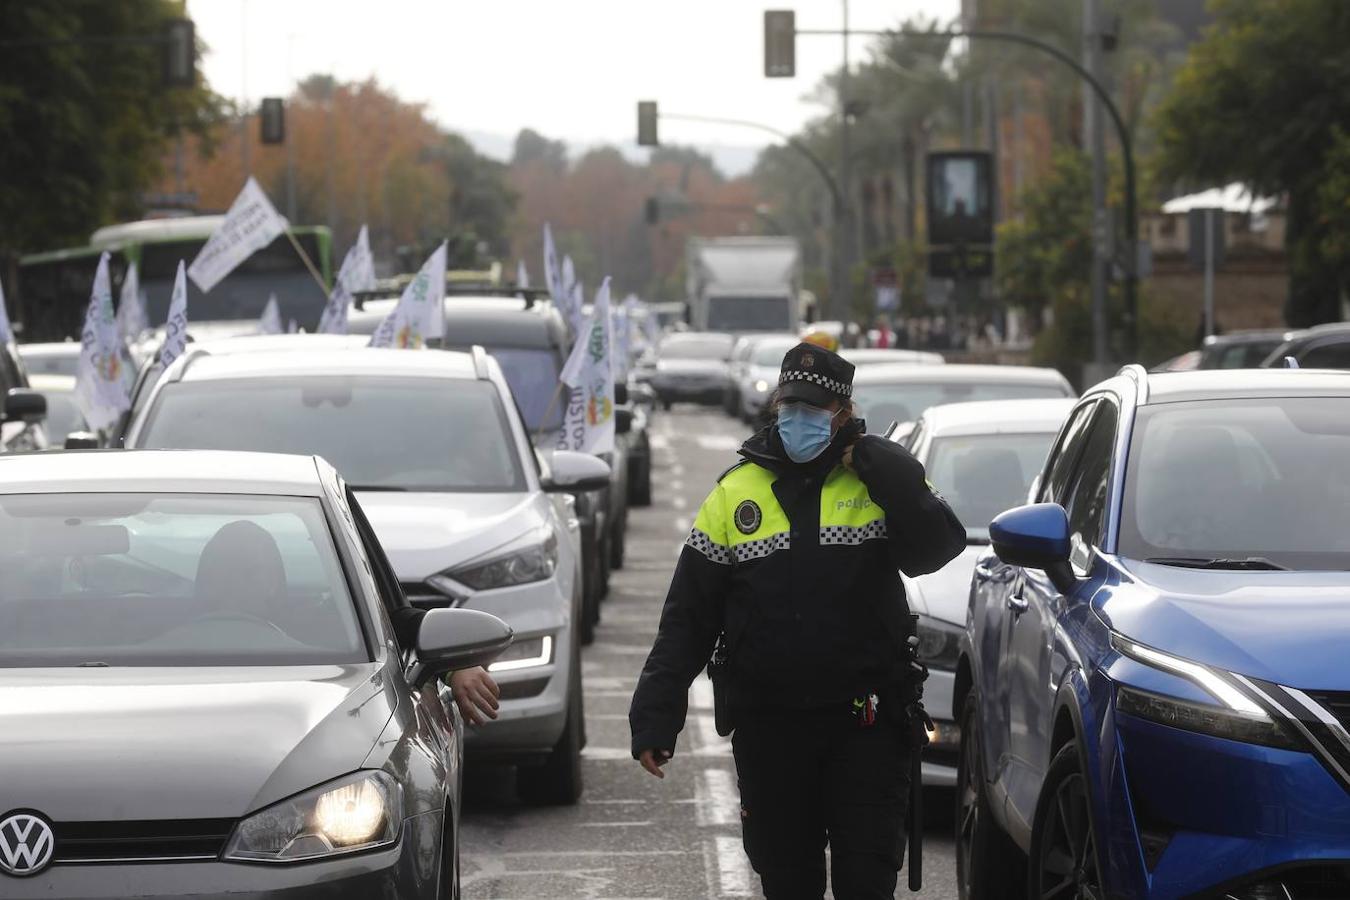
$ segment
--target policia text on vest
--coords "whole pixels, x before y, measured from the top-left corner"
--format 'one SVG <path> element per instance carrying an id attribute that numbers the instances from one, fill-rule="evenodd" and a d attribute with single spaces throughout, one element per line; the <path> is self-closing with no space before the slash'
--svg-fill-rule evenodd
<path id="1" fill-rule="evenodd" d="M 905 813 L 910 785 L 910 732 L 905 710 L 916 691 L 905 647 L 910 622 L 899 572 L 915 575 L 936 571 L 962 550 L 965 532 L 946 504 L 928 488 L 921 465 L 899 445 L 864 432 L 855 419 L 838 427 L 824 451 L 805 464 L 791 461 L 773 424 L 754 436 L 740 450 L 743 461 L 724 474 L 702 505 L 676 569 L 655 640 L 629 709 L 634 758 L 653 750 L 668 759 L 686 718 L 688 687 L 709 660 L 720 635 L 724 636 L 724 720 L 729 717 L 741 796 L 744 845 L 769 900 L 821 899 L 825 886 L 824 848 L 830 845 L 834 896 L 840 900 L 893 897 L 903 853 Z M 852 367 L 835 381 L 840 388 L 851 389 Z M 813 355 L 840 359 L 816 347 Z"/>

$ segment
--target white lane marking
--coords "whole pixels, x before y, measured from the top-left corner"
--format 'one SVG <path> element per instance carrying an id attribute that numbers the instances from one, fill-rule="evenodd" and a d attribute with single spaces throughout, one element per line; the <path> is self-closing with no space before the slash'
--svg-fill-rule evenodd
<path id="1" fill-rule="evenodd" d="M 692 522 L 690 518 L 686 516 L 680 516 L 675 519 L 674 524 L 676 531 L 682 533 L 688 532 L 692 526 Z"/>
<path id="2" fill-rule="evenodd" d="M 694 747 L 693 756 L 704 758 L 709 757 L 731 757 L 732 751 L 730 740 L 717 734 L 714 715 L 710 712 L 693 715 L 693 732 L 691 736 Z"/>
<path id="3" fill-rule="evenodd" d="M 581 758 L 598 761 L 632 761 L 631 751 L 626 748 L 599 747 L 589 744 L 581 750 Z"/>
<path id="4" fill-rule="evenodd" d="M 713 708 L 714 702 L 712 684 L 707 677 L 697 677 L 691 688 L 691 695 L 690 704 L 693 709 L 708 710 Z"/>
<path id="5" fill-rule="evenodd" d="M 670 486 L 673 492 L 681 492 L 684 488 L 684 484 L 683 480 L 679 478 L 674 478 L 671 482 Z"/>
<path id="6" fill-rule="evenodd" d="M 622 821 L 618 822 L 600 822 L 578 823 L 581 827 L 639 827 L 650 826 L 654 823 L 650 821 Z"/>
<path id="7" fill-rule="evenodd" d="M 696 439 L 698 446 L 703 449 L 714 451 L 733 451 L 739 448 L 743 442 L 739 438 L 729 435 L 699 435 Z"/>
<path id="8" fill-rule="evenodd" d="M 732 774 L 729 770 L 722 768 L 708 768 L 699 772 L 695 787 L 696 811 L 696 822 L 700 827 L 733 825 L 738 821 L 739 799 Z"/>
<path id="9" fill-rule="evenodd" d="M 716 888 L 710 881 L 709 887 L 715 891 L 715 897 L 747 897 L 755 895 L 751 888 L 751 871 L 744 853 L 741 839 L 733 836 L 717 836 L 712 843 L 715 855 Z"/>
<path id="10" fill-rule="evenodd" d="M 670 467 L 671 476 L 678 478 L 684 474 L 684 466 L 678 462 L 673 462 Z"/>
<path id="11" fill-rule="evenodd" d="M 684 497 L 680 496 L 672 497 L 672 506 L 678 510 L 683 510 L 687 508 L 688 502 Z"/>
<path id="12" fill-rule="evenodd" d="M 660 432 L 655 432 L 650 435 L 650 445 L 653 450 L 662 451 L 668 450 L 670 446 L 670 440 L 668 434 Z"/>

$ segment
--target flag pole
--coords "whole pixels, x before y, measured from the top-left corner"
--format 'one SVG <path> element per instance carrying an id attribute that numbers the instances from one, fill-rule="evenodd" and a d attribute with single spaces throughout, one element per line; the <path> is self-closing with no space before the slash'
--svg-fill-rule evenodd
<path id="1" fill-rule="evenodd" d="M 552 395 L 541 419 L 541 423 L 539 427 L 536 431 L 536 438 L 542 436 L 545 431 L 545 426 L 555 405 L 566 388 L 570 391 L 570 387 L 560 380 Z M 564 430 L 567 424 L 564 421 Z"/>
<path id="2" fill-rule="evenodd" d="M 329 292 L 329 288 L 325 283 L 322 276 L 319 272 L 294 235 L 293 230 L 288 226 L 284 231 L 292 245 L 305 265 L 309 272 L 326 296 Z"/>

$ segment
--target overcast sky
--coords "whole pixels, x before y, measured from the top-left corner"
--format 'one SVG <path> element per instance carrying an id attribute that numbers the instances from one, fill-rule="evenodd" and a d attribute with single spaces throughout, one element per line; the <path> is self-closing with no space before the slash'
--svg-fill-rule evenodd
<path id="1" fill-rule="evenodd" d="M 663 112 L 749 118 L 790 132 L 824 110 L 803 97 L 841 57 L 842 38 L 804 35 L 798 39 L 796 79 L 765 79 L 762 73 L 762 11 L 767 7 L 796 9 L 798 28 L 840 28 L 843 18 L 839 0 L 475 0 L 189 0 L 189 12 L 209 50 L 202 66 L 213 88 L 228 97 L 286 95 L 296 80 L 315 72 L 331 73 L 343 81 L 375 77 L 405 100 L 426 103 L 433 119 L 472 138 L 485 153 L 502 154 L 522 126 L 579 146 L 600 142 L 633 144 L 637 99 L 657 99 Z M 720 149 L 718 160 L 732 168 L 773 138 L 755 132 L 723 126 L 662 122 L 662 140 Z M 959 11 L 959 0 L 852 0 L 851 28 L 882 29 L 918 13 L 949 21 Z M 853 39 L 853 59 L 863 57 L 867 39 Z"/>

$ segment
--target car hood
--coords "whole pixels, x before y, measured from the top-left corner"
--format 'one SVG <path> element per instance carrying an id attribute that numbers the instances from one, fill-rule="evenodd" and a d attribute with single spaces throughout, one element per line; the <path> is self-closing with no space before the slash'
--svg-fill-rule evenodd
<path id="1" fill-rule="evenodd" d="M 350 666 L 60 669 L 0 669 L 0 771 L 11 775 L 0 780 L 0 809 L 31 808 L 58 822 L 236 818 L 295 793 L 359 768 L 393 714 L 397 697 L 377 662 Z"/>
<path id="2" fill-rule="evenodd" d="M 358 492 L 358 499 L 400 581 L 418 581 L 488 553 L 546 524 L 548 520 L 544 505 L 549 501 L 541 495 L 522 492 L 494 493 L 436 493 Z"/>
<path id="3" fill-rule="evenodd" d="M 968 545 L 961 553 L 938 571 L 915 578 L 905 578 L 908 602 L 911 612 L 926 615 L 959 626 L 965 624 L 972 576 L 977 561 L 989 548 L 982 545 Z"/>
<path id="4" fill-rule="evenodd" d="M 660 359 L 656 366 L 656 372 L 660 374 L 681 375 L 707 375 L 724 374 L 727 370 L 727 363 L 719 360 L 695 359 Z"/>
<path id="5" fill-rule="evenodd" d="M 1301 689 L 1350 690 L 1350 674 L 1343 663 L 1350 641 L 1350 572 L 1220 572 L 1129 562 L 1126 571 L 1137 579 L 1110 592 L 1110 599 L 1098 603 L 1098 611 L 1107 625 L 1129 638 L 1167 652 L 1234 672 Z"/>

